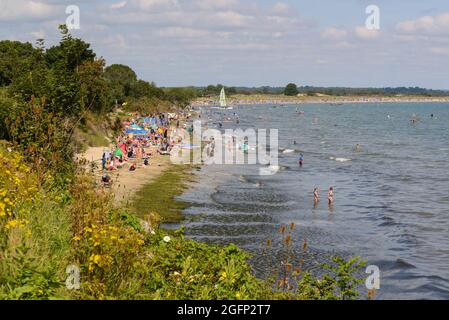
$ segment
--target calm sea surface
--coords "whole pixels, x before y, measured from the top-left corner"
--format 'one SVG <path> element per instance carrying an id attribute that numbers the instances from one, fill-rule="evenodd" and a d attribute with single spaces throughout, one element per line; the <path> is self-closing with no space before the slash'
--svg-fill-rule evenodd
<path id="1" fill-rule="evenodd" d="M 296 106 L 244 106 L 228 111 L 203 109 L 203 121 L 208 120 L 208 128 L 216 128 L 215 123 L 236 112 L 241 123 L 223 122 L 223 128 L 279 128 L 279 161 L 281 171 L 271 176 L 257 175 L 259 166 L 204 166 L 196 173 L 197 181 L 181 198 L 193 203 L 186 211 L 186 232 L 189 237 L 202 241 L 221 244 L 234 243 L 254 253 L 251 263 L 256 273 L 261 276 L 267 276 L 279 262 L 276 244 L 268 255 L 263 256 L 260 249 L 267 239 L 279 240 L 279 225 L 293 222 L 297 225 L 294 235 L 296 249 L 300 251 L 304 238 L 309 243 L 309 251 L 305 258 L 305 266 L 312 270 L 333 255 L 348 257 L 359 255 L 370 264 L 377 265 L 381 271 L 381 287 L 378 293 L 379 299 L 449 299 L 449 104 L 390 104 L 300 105 L 303 115 L 296 114 Z M 330 185 L 335 187 L 335 204 L 332 212 L 327 205 L 325 196 Z M 321 203 L 314 210 L 312 192 L 315 186 L 320 188 Z M 300 151 L 306 156 L 304 166 L 299 168 L 297 160 Z M 409 121 L 414 113 L 422 120 L 413 126 Z M 355 144 L 361 144 L 360 153 L 355 150 Z"/>

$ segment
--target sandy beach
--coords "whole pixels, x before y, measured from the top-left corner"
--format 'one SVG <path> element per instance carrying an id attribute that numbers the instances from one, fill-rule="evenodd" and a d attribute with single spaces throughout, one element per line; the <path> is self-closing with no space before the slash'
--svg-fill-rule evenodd
<path id="1" fill-rule="evenodd" d="M 122 169 L 113 171 L 107 171 L 113 181 L 111 191 L 113 192 L 116 205 L 118 205 L 129 202 L 135 193 L 137 191 L 144 185 L 153 180 L 163 173 L 171 164 L 169 156 L 163 156 L 158 154 L 151 157 L 149 166 L 145 167 L 140 166 L 141 161 L 129 161 L 131 162 L 135 162 L 138 166 L 136 171 L 129 171 L 128 166 Z M 84 159 L 90 163 L 95 161 L 96 167 L 94 174 L 97 180 L 99 182 L 103 173 L 101 169 L 101 158 L 105 147 L 89 147 L 85 152 L 76 156 L 79 158 Z"/>

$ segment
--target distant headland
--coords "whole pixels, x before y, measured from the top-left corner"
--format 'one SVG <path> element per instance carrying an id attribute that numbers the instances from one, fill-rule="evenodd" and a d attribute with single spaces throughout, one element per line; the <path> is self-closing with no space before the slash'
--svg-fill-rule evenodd
<path id="1" fill-rule="evenodd" d="M 358 88 L 334 87 L 316 87 L 306 86 L 298 87 L 293 82 L 284 87 L 269 87 L 267 86 L 254 88 L 244 87 L 226 87 L 222 85 L 210 85 L 206 87 L 196 87 L 197 97 L 192 104 L 194 106 L 209 105 L 213 105 L 218 103 L 219 94 L 224 87 L 226 93 L 228 103 L 239 105 L 269 104 L 280 105 L 286 104 L 319 103 L 339 104 L 346 103 L 397 103 L 405 102 L 409 103 L 418 102 L 449 102 L 449 91 L 428 89 L 416 87 Z"/>

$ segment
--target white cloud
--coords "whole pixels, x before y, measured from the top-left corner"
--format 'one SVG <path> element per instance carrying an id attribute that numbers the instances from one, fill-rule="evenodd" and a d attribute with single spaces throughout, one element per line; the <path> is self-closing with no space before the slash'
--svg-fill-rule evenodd
<path id="1" fill-rule="evenodd" d="M 165 10 L 169 9 L 178 8 L 179 4 L 177 0 L 133 0 L 132 3 L 136 5 L 139 9 L 147 11 L 160 10 Z"/>
<path id="2" fill-rule="evenodd" d="M 396 30 L 402 33 L 408 33 L 431 34 L 438 34 L 445 33 L 449 32 L 449 13 L 444 13 L 433 17 L 435 16 L 423 16 L 417 19 L 413 20 L 402 21 L 396 25 Z"/>
<path id="3" fill-rule="evenodd" d="M 126 49 L 130 47 L 128 46 L 125 38 L 122 34 L 115 34 L 117 35 L 113 35 L 109 36 L 102 40 L 102 43 L 113 48 Z"/>
<path id="4" fill-rule="evenodd" d="M 192 28 L 174 27 L 167 27 L 169 28 L 165 28 L 159 29 L 155 34 L 161 37 L 183 38 L 199 38 L 204 37 L 209 35 L 211 33 L 207 30 L 197 29 Z"/>
<path id="5" fill-rule="evenodd" d="M 345 39 L 348 34 L 348 33 L 345 29 L 341 29 L 333 27 L 331 27 L 323 30 L 321 34 L 323 38 L 327 39 L 338 40 Z"/>
<path id="6" fill-rule="evenodd" d="M 400 22 L 397 26 L 397 30 L 400 31 L 407 33 L 411 33 L 420 31 L 431 32 L 432 32 L 436 30 L 435 19 L 431 16 L 423 16 L 418 19 Z"/>
<path id="7" fill-rule="evenodd" d="M 238 5 L 239 4 L 239 0 L 198 0 L 194 2 L 194 7 L 198 8 L 198 9 L 207 11 L 219 9 L 229 9 L 234 7 Z"/>
<path id="8" fill-rule="evenodd" d="M 0 10 L 0 21 L 7 21 L 37 19 L 45 19 L 55 15 L 59 13 L 63 13 L 63 6 L 59 5 L 52 4 L 48 4 L 41 1 L 35 0 L 2 0 L 2 10 Z"/>
<path id="9" fill-rule="evenodd" d="M 42 30 L 38 30 L 40 31 L 34 31 L 29 33 L 36 39 L 45 39 L 46 35 L 46 33 Z"/>
<path id="10" fill-rule="evenodd" d="M 448 13 L 444 13 L 440 15 L 437 16 L 435 20 L 437 25 L 443 28 L 449 28 L 449 11 Z"/>
<path id="11" fill-rule="evenodd" d="M 429 49 L 431 50 L 430 51 L 435 54 L 442 55 L 449 55 L 449 47 L 433 47 Z"/>
<path id="12" fill-rule="evenodd" d="M 360 26 L 355 28 L 355 33 L 358 38 L 365 40 L 370 40 L 375 39 L 379 37 L 381 33 L 377 30 L 372 30 L 367 28 L 363 26 Z"/>
<path id="13" fill-rule="evenodd" d="M 324 65 L 329 63 L 330 62 L 326 59 L 323 59 L 319 58 L 315 60 L 315 63 L 319 65 Z"/>
<path id="14" fill-rule="evenodd" d="M 285 3 L 281 2 L 279 2 L 275 4 L 272 9 L 273 13 L 280 14 L 286 14 L 290 12 L 291 11 L 289 5 Z"/>
<path id="15" fill-rule="evenodd" d="M 112 4 L 110 7 L 112 9 L 119 9 L 123 8 L 127 5 L 127 1 L 123 1 L 121 2 Z"/>
<path id="16" fill-rule="evenodd" d="M 223 26 L 240 27 L 245 27 L 249 26 L 254 22 L 255 18 L 251 16 L 242 14 L 234 11 L 226 11 L 222 12 L 218 12 L 214 15 L 212 17 L 216 19 L 217 19 L 217 23 Z"/>
<path id="17" fill-rule="evenodd" d="M 331 48 L 338 49 L 352 49 L 356 46 L 355 45 L 350 43 L 346 41 L 340 41 L 336 43 L 332 45 L 331 44 Z"/>

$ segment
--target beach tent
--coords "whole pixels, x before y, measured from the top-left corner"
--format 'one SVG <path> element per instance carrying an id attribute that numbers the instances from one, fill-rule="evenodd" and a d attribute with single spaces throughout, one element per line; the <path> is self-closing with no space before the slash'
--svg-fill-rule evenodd
<path id="1" fill-rule="evenodd" d="M 138 136 L 147 135 L 147 131 L 143 129 L 127 129 L 125 130 L 126 134 L 130 135 L 130 134 Z"/>
<path id="2" fill-rule="evenodd" d="M 123 152 L 122 151 L 118 146 L 114 152 L 114 156 L 119 157 L 123 156 Z"/>
<path id="3" fill-rule="evenodd" d="M 121 150 L 123 153 L 124 155 L 126 152 L 126 144 L 122 143 L 124 144 L 122 144 L 119 146 Z"/>
<path id="4" fill-rule="evenodd" d="M 143 128 L 136 124 L 132 124 L 130 127 L 131 130 L 143 130 Z"/>
<path id="5" fill-rule="evenodd" d="M 147 131 L 143 128 L 135 124 L 132 124 L 129 128 L 125 130 L 126 134 L 130 134 L 139 136 L 146 135 L 147 135 Z"/>

